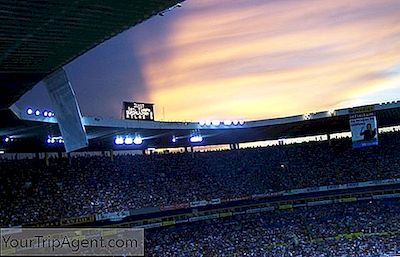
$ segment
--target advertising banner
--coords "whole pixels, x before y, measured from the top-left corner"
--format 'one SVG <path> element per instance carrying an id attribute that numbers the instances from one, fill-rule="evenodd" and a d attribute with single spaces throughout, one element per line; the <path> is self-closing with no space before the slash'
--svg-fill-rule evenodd
<path id="1" fill-rule="evenodd" d="M 354 114 L 350 115 L 350 125 L 352 137 L 352 142 L 353 148 L 358 148 L 375 145 L 378 145 L 378 130 L 376 118 L 375 114 L 372 112 L 368 113 L 362 113 Z"/>
<path id="2" fill-rule="evenodd" d="M 130 212 L 128 211 L 120 211 L 120 212 L 102 213 L 96 214 L 96 219 L 97 221 L 104 220 L 119 221 L 126 217 L 130 215 Z"/>

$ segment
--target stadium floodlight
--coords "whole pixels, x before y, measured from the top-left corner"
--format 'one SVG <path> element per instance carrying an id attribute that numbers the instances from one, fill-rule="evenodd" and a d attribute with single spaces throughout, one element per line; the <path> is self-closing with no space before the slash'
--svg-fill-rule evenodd
<path id="1" fill-rule="evenodd" d="M 232 122 L 231 120 L 225 120 L 224 123 L 224 125 L 229 126 L 233 123 Z"/>
<path id="2" fill-rule="evenodd" d="M 240 120 L 239 123 L 240 125 L 244 125 L 245 121 L 244 120 Z"/>
<path id="3" fill-rule="evenodd" d="M 206 120 L 205 123 L 206 126 L 210 126 L 211 125 L 211 121 L 210 120 Z"/>
<path id="4" fill-rule="evenodd" d="M 310 113 L 306 113 L 308 114 L 304 114 L 303 117 L 304 120 L 310 120 L 312 116 L 312 114 Z"/>
<path id="5" fill-rule="evenodd" d="M 28 115 L 32 115 L 33 114 L 33 110 L 30 108 L 28 108 L 26 112 L 27 112 Z"/>
<path id="6" fill-rule="evenodd" d="M 176 136 L 172 136 L 172 140 L 170 140 L 174 143 L 177 141 Z"/>
<path id="7" fill-rule="evenodd" d="M 211 122 L 213 126 L 219 126 L 220 125 L 220 121 L 218 120 L 214 120 Z"/>
<path id="8" fill-rule="evenodd" d="M 36 110 L 35 113 L 36 116 L 39 116 L 40 115 L 40 111 L 38 110 Z"/>
<path id="9" fill-rule="evenodd" d="M 44 111 L 43 114 L 44 117 L 48 117 L 48 111 Z"/>
<path id="10" fill-rule="evenodd" d="M 238 120 L 234 120 L 233 122 L 233 126 L 234 124 L 235 126 L 239 124 L 239 121 Z"/>
<path id="11" fill-rule="evenodd" d="M 116 137 L 115 139 L 115 143 L 116 145 L 120 145 L 124 144 L 124 139 L 121 137 Z"/>
<path id="12" fill-rule="evenodd" d="M 134 140 L 133 138 L 133 142 L 135 145 L 139 145 L 142 144 L 143 140 L 140 136 L 135 136 Z"/>
<path id="13" fill-rule="evenodd" d="M 133 144 L 133 138 L 129 136 L 127 136 L 124 141 L 124 142 L 126 145 L 130 145 Z"/>
<path id="14" fill-rule="evenodd" d="M 5 151 L 4 150 L 0 150 L 0 154 L 5 154 Z"/>
<path id="15" fill-rule="evenodd" d="M 10 139 L 9 137 L 5 137 L 4 141 L 7 143 L 11 140 Z"/>
<path id="16" fill-rule="evenodd" d="M 200 135 L 194 135 L 196 136 L 191 136 L 190 138 L 190 142 L 194 143 L 198 143 L 203 141 L 203 137 Z"/>
<path id="17" fill-rule="evenodd" d="M 63 136 L 51 136 L 49 135 L 46 141 L 49 144 L 54 144 L 58 143 L 60 144 L 64 143 L 64 141 L 62 137 Z"/>
<path id="18" fill-rule="evenodd" d="M 199 125 L 202 126 L 203 126 L 207 123 L 203 120 L 201 120 L 200 122 L 199 120 Z"/>
<path id="19" fill-rule="evenodd" d="M 49 116 L 47 117 L 51 117 L 54 116 L 54 113 L 50 111 L 49 111 L 47 115 Z"/>

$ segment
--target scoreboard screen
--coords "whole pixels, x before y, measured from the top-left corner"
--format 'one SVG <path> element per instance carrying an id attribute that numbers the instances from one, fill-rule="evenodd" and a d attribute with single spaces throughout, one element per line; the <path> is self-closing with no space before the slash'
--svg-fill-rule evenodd
<path id="1" fill-rule="evenodd" d="M 124 119 L 135 120 L 148 120 L 153 121 L 154 119 L 154 105 L 152 104 L 147 103 L 131 102 L 123 102 L 123 117 Z"/>

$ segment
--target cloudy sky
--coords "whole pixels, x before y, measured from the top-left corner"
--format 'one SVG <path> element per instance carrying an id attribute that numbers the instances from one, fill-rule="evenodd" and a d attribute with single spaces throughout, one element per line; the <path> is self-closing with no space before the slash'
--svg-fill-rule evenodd
<path id="1" fill-rule="evenodd" d="M 183 5 L 162 17 L 157 16 L 115 37 L 68 64 L 65 68 L 78 98 L 83 114 L 119 118 L 121 114 L 121 102 L 133 100 L 155 103 L 157 120 L 190 120 L 235 118 L 248 119 L 269 118 L 395 100 L 400 100 L 400 0 L 282 0 L 278 1 L 258 0 L 186 0 Z M 49 104 L 44 86 L 40 84 L 23 98 L 19 104 L 43 107 Z"/>

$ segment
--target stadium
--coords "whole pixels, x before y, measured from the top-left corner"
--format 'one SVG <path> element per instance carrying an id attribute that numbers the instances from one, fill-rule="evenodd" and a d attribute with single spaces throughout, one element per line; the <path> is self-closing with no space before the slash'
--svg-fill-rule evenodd
<path id="1" fill-rule="evenodd" d="M 126 99 L 118 103 L 121 107 L 121 117 L 104 117 L 100 115 L 86 115 L 81 108 L 71 79 L 65 66 L 128 29 L 145 24 L 156 17 L 163 19 L 184 8 L 186 3 L 178 0 L 120 1 L 60 1 L 0 1 L 0 85 L 0 224 L 2 229 L 1 256 L 32 254 L 35 249 L 4 247 L 3 236 L 44 229 L 66 233 L 67 229 L 134 229 L 143 233 L 141 252 L 108 252 L 110 256 L 386 256 L 400 256 L 400 101 L 385 101 L 302 113 L 254 119 L 237 118 L 205 119 L 197 121 L 161 120 L 155 110 L 159 104 Z M 39 83 L 43 83 L 52 105 L 46 107 L 23 104 L 19 100 Z M 81 231 L 76 236 L 85 238 Z M 93 249 L 92 256 L 100 255 Z"/>

